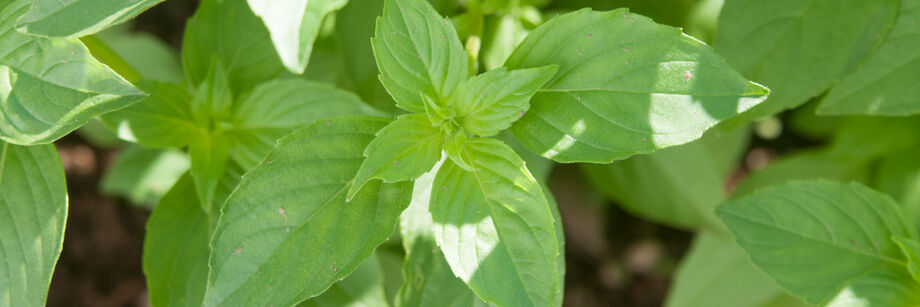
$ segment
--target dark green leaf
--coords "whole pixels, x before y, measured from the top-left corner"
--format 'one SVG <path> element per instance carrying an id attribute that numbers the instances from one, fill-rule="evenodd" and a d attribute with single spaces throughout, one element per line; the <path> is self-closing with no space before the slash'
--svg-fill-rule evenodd
<path id="1" fill-rule="evenodd" d="M 247 173 L 221 210 L 221 217 L 211 241 L 212 250 L 208 288 L 204 302 L 205 307 L 224 304 L 289 306 L 322 293 L 332 284 L 350 274 L 373 252 L 374 248 L 389 237 L 396 225 L 399 214 L 410 202 L 411 183 L 383 184 L 378 181 L 371 182 L 349 202 L 345 201 L 347 187 L 361 163 L 363 150 L 387 120 L 369 117 L 341 117 L 319 121 L 280 140 L 274 152 L 254 169 Z"/>
<path id="2" fill-rule="evenodd" d="M 0 257 L 4 265 L 0 265 L 0 306 L 44 306 L 52 274 L 61 251 L 68 209 L 67 204 L 68 200 L 63 167 L 60 158 L 52 145 L 20 146 L 0 142 L 0 213 Z"/>
<path id="3" fill-rule="evenodd" d="M 606 163 L 631 156 L 693 141 L 714 125 L 738 114 L 761 102 L 769 91 L 761 86 L 746 80 L 728 66 L 710 47 L 672 27 L 657 24 L 645 17 L 630 13 L 624 9 L 606 12 L 596 12 L 586 9 L 556 17 L 531 32 L 505 64 L 510 69 L 559 65 L 559 72 L 552 81 L 532 98 L 530 111 L 510 128 L 513 133 L 530 150 L 560 162 L 595 162 Z"/>
<path id="4" fill-rule="evenodd" d="M 191 111 L 191 96 L 186 88 L 181 86 L 168 83 L 156 82 L 141 82 L 138 86 L 151 94 L 141 102 L 124 109 L 106 114 L 101 117 L 104 123 L 111 128 L 117 130 L 120 138 L 150 147 L 182 147 L 189 143 L 191 132 L 199 130 Z"/>
<path id="5" fill-rule="evenodd" d="M 727 0 L 723 8 L 715 41 L 715 47 L 726 60 L 747 77 L 770 87 L 775 92 L 768 100 L 742 117 L 739 121 L 765 117 L 802 104 L 825 91 L 844 73 L 850 70 L 880 44 L 897 15 L 899 0 L 783 0 L 771 1 Z"/>

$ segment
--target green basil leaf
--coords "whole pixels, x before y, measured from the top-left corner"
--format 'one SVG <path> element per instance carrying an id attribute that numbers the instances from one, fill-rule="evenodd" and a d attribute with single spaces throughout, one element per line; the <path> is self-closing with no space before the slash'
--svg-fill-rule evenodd
<path id="1" fill-rule="evenodd" d="M 354 94 L 323 83 L 313 82 L 300 79 L 285 79 L 271 81 L 261 84 L 240 99 L 236 106 L 231 120 L 235 144 L 230 156 L 247 169 L 252 168 L 270 152 L 276 140 L 298 128 L 308 125 L 321 118 L 346 115 L 383 115 L 382 113 L 366 105 Z"/>
<path id="2" fill-rule="evenodd" d="M 461 83 L 454 94 L 450 99 L 449 105 L 453 107 L 461 121 L 460 126 L 468 133 L 480 136 L 493 136 L 510 127 L 512 123 L 521 118 L 530 106 L 530 99 L 543 85 L 553 77 L 557 70 L 555 65 L 531 69 L 521 69 L 510 71 L 502 67 L 473 77 Z"/>
<path id="3" fill-rule="evenodd" d="M 130 20 L 144 11 L 158 4 L 164 0 L 66 0 L 62 1 L 52 0 L 34 0 L 30 11 L 18 21 L 17 26 L 20 30 L 30 34 L 52 37 L 69 37 L 74 38 L 93 34 L 111 26 Z"/>
<path id="4" fill-rule="evenodd" d="M 100 40 L 139 74 L 142 80 L 169 82 L 178 84 L 183 82 L 185 78 L 178 55 L 172 47 L 155 36 L 145 32 L 119 31 L 113 29 L 96 35 Z"/>
<path id="5" fill-rule="evenodd" d="M 474 164 L 474 171 L 464 170 L 448 159 L 442 164 L 432 186 L 430 210 L 434 225 L 434 236 L 453 272 L 484 300 L 502 306 L 547 306 L 556 304 L 560 282 L 557 266 L 561 252 L 556 236 L 553 215 L 541 187 L 511 148 L 496 139 L 471 139 L 467 144 L 467 152 Z"/>
<path id="6" fill-rule="evenodd" d="M 60 158 L 52 145 L 20 146 L 0 142 L 0 213 L 0 244 L 0 259 L 4 260 L 0 268 L 0 295 L 3 299 L 4 306 L 44 306 L 53 272 L 61 251 L 68 208 L 68 200 L 63 167 Z"/>
<path id="7" fill-rule="evenodd" d="M 559 64 L 559 71 L 552 81 L 532 98 L 530 111 L 510 128 L 518 140 L 529 149 L 547 158 L 562 162 L 591 162 L 606 163 L 627 157 L 689 142 L 699 138 L 707 129 L 760 103 L 769 92 L 766 88 L 748 81 L 732 69 L 707 45 L 682 33 L 680 29 L 657 24 L 645 17 L 630 13 L 624 9 L 602 12 L 586 9 L 556 17 L 531 32 L 504 65 L 513 69 Z"/>
<path id="8" fill-rule="evenodd" d="M 335 28 L 332 34 L 339 48 L 338 53 L 343 58 L 344 73 L 352 83 L 352 90 L 373 106 L 386 111 L 395 111 L 396 107 L 393 99 L 388 93 L 379 80 L 379 72 L 374 56 L 372 45 L 367 42 L 374 36 L 376 20 L 382 13 L 384 0 L 364 0 L 360 1 L 352 1 L 335 14 Z"/>
<path id="9" fill-rule="evenodd" d="M 154 149 L 146 148 L 136 145 L 130 145 L 120 150 L 113 164 L 108 167 L 101 180 L 100 187 L 103 194 L 121 196 L 126 198 L 136 205 L 155 205 L 159 200 L 189 168 L 189 159 L 187 155 L 175 149 Z"/>
<path id="10" fill-rule="evenodd" d="M 220 121 L 225 119 L 231 115 L 234 98 L 229 82 L 221 64 L 217 61 L 213 61 L 206 77 L 198 86 L 190 102 L 192 116 L 196 121 L 199 127 L 207 127 L 207 129 L 212 131 L 220 128 Z"/>
<path id="11" fill-rule="evenodd" d="M 297 74 L 302 74 L 307 66 L 315 40 L 323 23 L 325 16 L 343 7 L 349 0 L 292 0 L 280 1 L 258 0 L 247 0 L 248 4 L 254 13 L 262 19 L 268 29 L 275 47 L 285 67 L 290 71 Z"/>
<path id="12" fill-rule="evenodd" d="M 528 32 L 522 23 L 521 18 L 512 14 L 505 14 L 498 16 L 486 16 L 482 40 L 482 48 L 479 56 L 485 69 L 492 70 L 502 66 L 506 60 L 512 53 L 517 45 L 525 38 Z"/>
<path id="13" fill-rule="evenodd" d="M 850 74 L 831 90 L 817 111 L 823 115 L 862 114 L 900 116 L 920 113 L 920 90 L 914 85 L 920 83 L 920 62 L 920 28 L 915 24 L 920 18 L 920 0 L 902 0 L 897 18 L 879 51 L 872 55 L 862 67 Z"/>
<path id="14" fill-rule="evenodd" d="M 920 285 L 913 281 L 910 275 L 900 267 L 887 266 L 869 272 L 855 279 L 826 306 L 833 307 L 870 306 L 920 306 Z"/>
<path id="15" fill-rule="evenodd" d="M 920 159 L 916 158 L 919 147 L 910 149 L 891 152 L 880 160 L 876 169 L 875 177 L 872 181 L 874 187 L 895 199 L 902 207 L 903 211 L 909 219 L 916 225 L 920 225 Z"/>
<path id="16" fill-rule="evenodd" d="M 215 197 L 220 178 L 224 172 L 228 165 L 229 157 L 230 140 L 225 135 L 203 134 L 195 135 L 189 145 L 189 153 L 191 160 L 191 164 L 190 173 L 194 180 L 197 192 L 198 198 L 203 209 L 206 213 L 210 214 L 215 206 L 219 206 L 223 200 Z"/>
<path id="17" fill-rule="evenodd" d="M 769 86 L 774 92 L 768 100 L 743 116 L 738 121 L 761 118 L 798 106 L 827 90 L 844 73 L 848 72 L 880 44 L 897 15 L 899 0 L 864 1 L 860 0 L 791 0 L 769 1 L 727 0 L 723 7 L 714 46 L 727 61 L 747 77 Z"/>
<path id="18" fill-rule="evenodd" d="M 261 20 L 252 13 L 245 0 L 202 0 L 195 14 L 186 24 L 182 47 L 182 63 L 189 81 L 196 86 L 204 80 L 212 64 L 212 59 L 216 57 L 221 65 L 226 71 L 234 96 L 245 92 L 259 84 L 277 77 L 284 69 L 271 42 L 268 32 Z"/>
<path id="19" fill-rule="evenodd" d="M 0 140 L 23 145 L 49 143 L 76 129 L 97 115 L 127 106 L 143 98 L 143 94 L 109 68 L 94 59 L 84 45 L 76 39 L 51 39 L 23 34 L 14 29 L 13 25 L 27 10 L 31 1 L 20 0 L 10 4 L 0 11 Z"/>
<path id="20" fill-rule="evenodd" d="M 900 248 L 907 260 L 907 268 L 914 280 L 918 283 L 920 283 L 920 244 L 917 240 L 903 237 L 892 237 L 893 240 Z"/>
<path id="21" fill-rule="evenodd" d="M 186 172 L 163 197 L 153 211 L 147 223 L 144 241 L 143 269 L 145 273 L 151 304 L 157 306 L 200 306 L 203 298 L 208 274 L 208 258 L 209 254 L 208 241 L 210 234 L 209 217 L 200 207 L 194 182 Z"/>
<path id="22" fill-rule="evenodd" d="M 865 161 L 838 155 L 826 149 L 818 149 L 816 150 L 807 150 L 784 156 L 762 168 L 751 173 L 740 182 L 732 192 L 732 198 L 736 198 L 749 195 L 757 190 L 776 185 L 780 185 L 792 180 L 829 179 L 843 181 L 854 181 L 865 182 L 869 177 L 871 165 Z"/>
<path id="23" fill-rule="evenodd" d="M 747 255 L 734 241 L 722 237 L 715 233 L 704 231 L 697 234 L 689 251 L 682 261 L 677 271 L 664 306 L 720 306 L 757 307 L 785 294 L 761 271 L 756 268 Z"/>
<path id="24" fill-rule="evenodd" d="M 641 217 L 677 228 L 688 229 L 708 228 L 714 230 L 723 230 L 722 224 L 713 213 L 714 207 L 726 199 L 725 183 L 732 168 L 737 167 L 747 145 L 749 130 L 737 128 L 738 132 L 720 136 L 717 131 L 710 131 L 701 139 L 691 143 L 665 149 L 649 155 L 634 156 L 612 164 L 582 164 L 581 167 L 589 181 L 606 197 L 617 202 L 624 210 Z"/>
<path id="25" fill-rule="evenodd" d="M 348 191 L 348 199 L 362 189 L 363 185 L 371 179 L 381 179 L 385 182 L 396 182 L 412 180 L 429 170 L 441 158 L 441 146 L 444 140 L 440 128 L 432 126 L 426 114 L 404 114 L 376 133 L 376 137 L 363 152 L 366 158 L 355 176 L 354 181 Z"/>
<path id="26" fill-rule="evenodd" d="M 406 255 L 403 267 L 404 279 L 395 301 L 395 306 L 414 306 L 418 307 L 435 305 L 463 307 L 474 306 L 487 306 L 462 281 L 454 275 L 437 244 L 434 238 L 432 230 L 434 225 L 429 210 L 429 203 L 433 181 L 441 164 L 439 163 L 428 172 L 416 179 L 414 183 L 412 200 L 409 206 L 400 216 L 400 232 Z"/>
<path id="27" fill-rule="evenodd" d="M 717 213 L 736 236 L 737 241 L 747 252 L 755 263 L 789 292 L 813 304 L 826 303 L 847 286 L 849 281 L 881 266 L 889 265 L 902 267 L 907 264 L 899 248 L 890 238 L 894 236 L 916 238 L 915 232 L 905 220 L 895 202 L 889 197 L 856 183 L 845 184 L 828 181 L 801 181 L 759 191 L 750 196 L 723 204 L 717 208 Z"/>
<path id="28" fill-rule="evenodd" d="M 297 305 L 299 307 L 331 307 L 350 306 L 359 307 L 363 306 L 370 307 L 383 307 L 388 306 L 383 286 L 384 278 L 380 262 L 375 254 L 371 254 L 355 271 L 343 280 L 332 285 L 329 289 L 318 296 Z"/>
<path id="29" fill-rule="evenodd" d="M 136 104 L 118 111 L 105 114 L 100 118 L 106 125 L 117 131 L 120 138 L 126 140 L 150 147 L 182 147 L 189 143 L 191 132 L 197 130 L 197 125 L 191 111 L 191 102 L 192 98 L 187 89 L 181 86 L 169 83 L 143 81 L 138 83 L 138 87 L 151 94 L 147 98 Z"/>
<path id="30" fill-rule="evenodd" d="M 372 44 L 380 75 L 380 80 L 396 102 L 397 106 L 411 112 L 421 113 L 425 111 L 419 92 L 443 103 L 450 97 L 458 84 L 469 76 L 469 60 L 449 19 L 441 17 L 427 1 L 419 0 L 387 0 L 384 5 L 383 14 L 378 20 Z"/>
<path id="31" fill-rule="evenodd" d="M 384 184 L 377 181 L 368 183 L 364 190 L 346 203 L 346 188 L 361 164 L 363 150 L 387 121 L 379 118 L 365 117 L 341 117 L 318 121 L 280 140 L 271 156 L 245 175 L 240 184 L 225 203 L 211 243 L 212 251 L 208 286 L 203 305 L 214 306 L 230 302 L 234 304 L 290 306 L 320 294 L 335 282 L 350 274 L 373 252 L 374 248 L 388 238 L 396 226 L 399 214 L 410 202 L 411 183 Z"/>

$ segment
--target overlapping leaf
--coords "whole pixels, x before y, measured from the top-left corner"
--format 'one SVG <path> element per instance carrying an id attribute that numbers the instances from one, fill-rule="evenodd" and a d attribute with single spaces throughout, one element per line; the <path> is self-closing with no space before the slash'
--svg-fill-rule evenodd
<path id="1" fill-rule="evenodd" d="M 508 71 L 504 68 L 496 69 L 473 77 L 460 84 L 448 103 L 456 112 L 461 122 L 460 126 L 468 133 L 484 137 L 493 136 L 510 127 L 512 123 L 522 117 L 530 106 L 530 99 L 545 83 L 551 79 L 557 70 L 555 66 Z"/>
<path id="2" fill-rule="evenodd" d="M 532 98 L 530 110 L 510 130 L 530 150 L 559 162 L 609 162 L 627 157 L 693 141 L 709 128 L 750 108 L 762 101 L 769 90 L 745 79 L 725 63 L 712 49 L 701 42 L 681 33 L 679 29 L 657 24 L 645 17 L 630 13 L 624 9 L 605 12 L 596 12 L 586 9 L 553 18 L 531 32 L 504 65 L 512 69 L 559 65 L 559 71 L 552 81 Z"/>
<path id="3" fill-rule="evenodd" d="M 324 20 L 325 16 L 343 7 L 349 0 L 291 0 L 279 1 L 257 0 L 247 0 L 248 4 L 255 14 L 261 18 L 269 30 L 274 46 L 286 68 L 293 73 L 302 74 L 307 66 L 313 48 L 313 44 Z"/>
<path id="4" fill-rule="evenodd" d="M 98 32 L 110 26 L 124 22 L 133 18 L 144 11 L 164 0 L 35 0 L 29 12 L 16 25 L 27 33 L 52 37 L 80 37 Z"/>
<path id="5" fill-rule="evenodd" d="M 374 133 L 386 124 L 387 120 L 368 117 L 341 117 L 319 121 L 280 140 L 272 155 L 247 174 L 221 210 L 221 217 L 211 241 L 210 271 L 204 305 L 211 306 L 229 303 L 245 305 L 293 305 L 323 292 L 332 284 L 348 275 L 371 254 L 375 247 L 389 237 L 396 225 L 399 214 L 409 204 L 411 187 L 410 183 L 384 184 L 378 181 L 370 182 L 350 202 L 346 202 L 347 187 L 361 163 L 363 148 L 374 138 Z"/>
<path id="6" fill-rule="evenodd" d="M 14 22 L 28 10 L 31 1 L 21 0 L 11 3 L 0 11 L 0 140 L 22 145 L 48 143 L 79 127 L 97 115 L 127 106 L 142 98 L 144 94 L 107 67 L 93 58 L 82 43 L 74 39 L 51 39 L 23 34 L 14 29 Z"/>

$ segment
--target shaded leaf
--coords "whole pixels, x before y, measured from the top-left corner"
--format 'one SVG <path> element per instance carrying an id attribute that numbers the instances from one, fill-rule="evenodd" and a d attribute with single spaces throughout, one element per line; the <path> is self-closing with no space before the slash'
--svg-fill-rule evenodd
<path id="1" fill-rule="evenodd" d="M 334 284 L 326 291 L 322 294 L 297 305 L 299 307 L 340 307 L 344 306 L 353 307 L 383 307 L 388 306 L 383 287 L 384 277 L 380 262 L 375 254 L 371 254 L 354 272 L 344 279 Z"/>
<path id="2" fill-rule="evenodd" d="M 166 150 L 144 148 L 136 145 L 126 147 L 120 151 L 111 166 L 107 168 L 101 180 L 101 190 L 104 194 L 121 196 L 126 198 L 136 205 L 155 205 L 159 200 L 189 168 L 189 160 L 186 154 L 174 149 Z"/>
<path id="3" fill-rule="evenodd" d="M 108 126 L 118 132 L 119 138 L 150 147 L 182 147 L 188 144 L 192 131 L 197 131 L 197 125 L 191 111 L 191 101 L 192 97 L 184 87 L 170 83 L 156 82 L 140 82 L 137 86 L 151 94 L 139 103 L 123 109 L 103 115 L 101 119 Z"/>
<path id="4" fill-rule="evenodd" d="M 907 261 L 907 268 L 913 279 L 920 285 L 920 243 L 913 239 L 902 237 L 892 237 L 893 241 L 900 247 Z"/>

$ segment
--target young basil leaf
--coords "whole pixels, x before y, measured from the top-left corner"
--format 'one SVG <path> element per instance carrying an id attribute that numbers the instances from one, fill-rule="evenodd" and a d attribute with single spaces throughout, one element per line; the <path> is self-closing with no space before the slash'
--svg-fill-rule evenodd
<path id="1" fill-rule="evenodd" d="M 297 74 L 302 74 L 307 66 L 315 40 L 323 23 L 325 16 L 343 7 L 349 0 L 290 0 L 280 1 L 258 0 L 247 0 L 248 4 L 254 13 L 262 19 L 268 29 L 275 47 L 285 67 L 290 71 Z"/>
<path id="2" fill-rule="evenodd" d="M 61 251 L 68 208 L 67 193 L 63 168 L 60 158 L 52 145 L 20 146 L 0 142 L 0 210 L 5 213 L 0 215 L 0 255 L 3 260 L 0 270 L 0 294 L 6 306 L 44 306 L 46 299 L 54 268 Z"/>
<path id="3" fill-rule="evenodd" d="M 750 196 L 721 205 L 717 209 L 717 213 L 735 235 L 738 243 L 745 249 L 755 263 L 789 292 L 813 304 L 821 304 L 827 302 L 848 286 L 849 281 L 885 265 L 904 267 L 906 261 L 899 248 L 890 238 L 895 235 L 914 239 L 918 236 L 905 220 L 895 202 L 889 197 L 856 183 L 845 184 L 827 181 L 801 181 L 759 191 Z"/>
<path id="4" fill-rule="evenodd" d="M 903 237 L 893 237 L 892 239 L 900 248 L 907 260 L 907 268 L 914 280 L 918 283 L 920 283 L 920 244 L 917 240 Z"/>
<path id="5" fill-rule="evenodd" d="M 469 60 L 449 19 L 441 17 L 426 0 L 387 0 L 384 5 L 383 15 L 378 19 L 372 44 L 380 75 L 380 80 L 396 102 L 397 106 L 411 112 L 421 113 L 425 111 L 419 92 L 444 103 L 458 85 L 469 76 Z"/>
<path id="6" fill-rule="evenodd" d="M 888 34 L 880 50 L 873 54 L 861 68 L 850 74 L 831 90 L 827 97 L 818 109 L 818 113 L 825 115 L 862 114 L 900 116 L 920 113 L 920 91 L 915 85 L 920 83 L 920 62 L 920 28 L 916 23 L 920 18 L 920 0 L 901 0 L 899 14 L 892 29 Z"/>
<path id="7" fill-rule="evenodd" d="M 317 307 L 364 306 L 371 307 L 378 306 L 383 307 L 388 306 L 383 286 L 384 278 L 380 262 L 376 254 L 371 254 L 354 272 L 344 279 L 334 284 L 327 290 L 320 295 L 298 304 L 297 307 Z"/>
<path id="8" fill-rule="evenodd" d="M 790 0 L 766 1 L 726 0 L 721 14 L 714 46 L 730 64 L 748 77 L 769 86 L 774 92 L 768 100 L 737 120 L 739 122 L 765 117 L 802 104 L 825 91 L 844 73 L 850 70 L 880 44 L 896 17 L 900 0 L 865 1 L 861 0 Z"/>
<path id="9" fill-rule="evenodd" d="M 725 182 L 730 174 L 729 168 L 736 167 L 740 162 L 741 156 L 748 143 L 749 129 L 738 129 L 734 133 L 726 135 L 717 135 L 718 131 L 710 131 L 701 139 L 691 143 L 665 149 L 649 155 L 634 156 L 612 164 L 582 164 L 581 168 L 589 180 L 600 193 L 617 202 L 624 210 L 641 217 L 677 228 L 690 229 L 706 228 L 719 231 L 724 230 L 722 224 L 713 212 L 715 206 L 726 200 Z"/>
<path id="10" fill-rule="evenodd" d="M 430 210 L 434 225 L 434 235 L 453 272 L 484 300 L 502 306 L 547 306 L 556 304 L 560 284 L 557 264 L 560 259 L 561 250 L 556 237 L 553 216 L 541 187 L 511 148 L 496 139 L 482 138 L 467 141 L 467 152 L 474 164 L 474 171 L 464 170 L 447 159 L 440 168 L 432 186 Z"/>
<path id="11" fill-rule="evenodd" d="M 52 37 L 67 37 L 76 38 L 96 33 L 106 28 L 129 20 L 164 0 L 34 0 L 28 13 L 16 25 L 22 31 L 31 34 Z"/>
<path id="12" fill-rule="evenodd" d="M 376 137 L 367 147 L 364 151 L 365 158 L 348 191 L 348 198 L 352 198 L 363 186 L 367 182 L 372 179 L 381 179 L 385 182 L 396 182 L 412 180 L 429 170 L 438 160 L 441 156 L 441 149 L 444 137 L 441 128 L 433 127 L 425 114 L 408 114 L 400 116 L 394 121 L 376 133 Z"/>
<path id="13" fill-rule="evenodd" d="M 697 233 L 689 252 L 676 271 L 672 287 L 669 291 L 665 306 L 740 306 L 754 307 L 761 306 L 777 297 L 785 295 L 765 274 L 756 268 L 747 255 L 735 242 L 718 234 L 707 231 Z"/>
<path id="14" fill-rule="evenodd" d="M 604 163 L 689 142 L 699 138 L 707 129 L 760 103 L 769 92 L 766 88 L 746 80 L 725 63 L 710 47 L 695 39 L 681 33 L 680 29 L 657 24 L 645 17 L 630 13 L 624 9 L 602 12 L 586 9 L 556 17 L 531 32 L 504 65 L 513 69 L 559 64 L 559 72 L 551 82 L 533 97 L 530 110 L 510 130 L 527 148 L 548 158 L 562 162 L 593 162 Z"/>
<path id="15" fill-rule="evenodd" d="M 212 251 L 208 286 L 203 305 L 213 306 L 231 302 L 235 304 L 289 306 L 320 294 L 335 282 L 348 275 L 373 252 L 374 248 L 388 238 L 396 226 L 399 213 L 408 205 L 411 195 L 411 183 L 387 184 L 376 181 L 367 184 L 363 191 L 346 203 L 346 188 L 361 164 L 363 150 L 374 137 L 374 133 L 387 124 L 385 119 L 355 116 L 321 120 L 280 140 L 271 156 L 245 175 L 240 184 L 223 206 L 220 219 L 211 241 Z"/>
<path id="16" fill-rule="evenodd" d="M 144 94 L 107 67 L 94 59 L 80 41 L 73 39 L 51 39 L 23 34 L 14 29 L 13 25 L 27 10 L 31 1 L 20 0 L 10 4 L 0 12 L 0 140 L 23 145 L 49 143 L 81 126 L 97 115 L 127 106 L 143 98 Z"/>
<path id="17" fill-rule="evenodd" d="M 197 124 L 192 114 L 191 107 L 192 98 L 187 89 L 181 86 L 168 83 L 140 81 L 137 86 L 151 94 L 140 103 L 131 106 L 120 110 L 102 115 L 101 119 L 109 127 L 116 130 L 120 138 L 150 147 L 183 147 L 188 143 L 193 131 L 197 131 Z"/>
<path id="18" fill-rule="evenodd" d="M 214 208 L 222 203 L 222 199 L 215 197 L 220 177 L 228 166 L 229 156 L 230 141 L 226 135 L 218 134 L 198 134 L 193 137 L 189 145 L 189 153 L 191 160 L 191 167 L 190 171 L 195 183 L 198 197 L 203 210 L 210 215 Z"/>
<path id="19" fill-rule="evenodd" d="M 530 106 L 530 99 L 543 85 L 553 77 L 557 70 L 557 65 L 530 69 L 521 69 L 510 71 L 504 68 L 495 69 L 473 77 L 461 83 L 451 97 L 448 104 L 456 111 L 463 129 L 470 134 L 486 137 L 493 136 L 510 127 L 512 123 L 521 118 Z"/>
<path id="20" fill-rule="evenodd" d="M 191 110 L 192 115 L 199 127 L 203 127 L 209 131 L 213 131 L 222 128 L 223 123 L 231 114 L 234 100 L 231 88 L 221 64 L 215 60 L 213 61 L 206 77 L 198 86 L 190 102 Z"/>
<path id="21" fill-rule="evenodd" d="M 245 0 L 202 0 L 195 14 L 187 23 L 182 46 L 182 63 L 189 81 L 196 87 L 205 79 L 213 59 L 215 56 L 226 71 L 234 96 L 244 92 L 259 84 L 276 77 L 285 70 L 273 47 L 268 33 L 263 23 L 252 13 Z"/>
<path id="22" fill-rule="evenodd" d="M 441 251 L 438 247 L 432 232 L 433 224 L 429 206 L 432 183 L 441 164 L 437 164 L 428 172 L 416 179 L 414 183 L 412 200 L 409 206 L 400 216 L 400 232 L 406 256 L 403 266 L 403 274 L 405 278 L 395 300 L 395 306 L 418 307 L 437 305 L 452 306 L 487 306 L 463 282 L 453 274 Z"/>
<path id="23" fill-rule="evenodd" d="M 208 216 L 200 207 L 195 185 L 191 177 L 186 172 L 163 197 L 153 211 L 147 223 L 144 241 L 143 269 L 146 277 L 151 304 L 158 306 L 200 306 L 203 298 L 207 282 L 209 249 L 208 242 L 210 231 Z"/>

